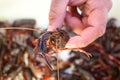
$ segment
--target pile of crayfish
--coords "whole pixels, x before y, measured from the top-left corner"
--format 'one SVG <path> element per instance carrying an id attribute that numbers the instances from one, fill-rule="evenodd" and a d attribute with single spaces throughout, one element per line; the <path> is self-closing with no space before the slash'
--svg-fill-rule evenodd
<path id="1" fill-rule="evenodd" d="M 84 49 L 78 48 L 71 49 L 65 48 L 66 43 L 67 43 L 70 38 L 70 34 L 69 36 L 70 31 L 68 32 L 65 30 L 61 29 L 57 29 L 54 31 L 49 31 L 38 29 L 35 28 L 36 21 L 32 19 L 23 19 L 21 20 L 16 20 L 11 24 L 7 22 L 0 21 L 0 80 L 52 80 L 63 80 L 119 80 L 120 78 L 120 66 L 119 68 L 120 62 L 120 27 L 117 27 L 115 23 L 116 19 L 111 19 L 108 21 L 106 34 L 85 48 Z M 68 51 L 64 53 L 59 53 L 65 50 L 69 50 Z M 59 56 L 60 55 L 64 58 L 60 58 Z"/>

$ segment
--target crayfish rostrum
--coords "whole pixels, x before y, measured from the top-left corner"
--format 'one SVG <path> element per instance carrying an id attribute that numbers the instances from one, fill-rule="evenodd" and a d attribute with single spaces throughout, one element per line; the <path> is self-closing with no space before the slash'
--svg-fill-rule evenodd
<path id="1" fill-rule="evenodd" d="M 48 57 L 47 59 L 46 53 L 55 52 L 57 53 L 58 50 L 71 50 L 75 49 L 79 50 L 79 51 L 84 53 L 85 54 L 89 57 L 92 55 L 83 50 L 79 48 L 72 48 L 68 49 L 70 48 L 65 48 L 65 46 L 69 39 L 70 38 L 68 33 L 64 30 L 60 29 L 57 28 L 55 31 L 47 31 L 42 34 L 39 38 L 39 39 L 36 40 L 36 44 L 37 42 L 35 49 L 36 50 L 37 49 L 41 52 L 47 63 L 50 68 L 52 68 L 52 67 L 49 62 Z"/>

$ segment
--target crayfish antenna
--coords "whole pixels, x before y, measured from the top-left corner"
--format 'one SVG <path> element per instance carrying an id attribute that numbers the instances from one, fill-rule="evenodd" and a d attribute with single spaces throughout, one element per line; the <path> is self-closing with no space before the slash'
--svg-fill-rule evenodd
<path id="1" fill-rule="evenodd" d="M 27 30 L 34 31 L 39 32 L 37 31 L 41 32 L 41 30 L 39 29 L 30 28 L 22 27 L 23 28 L 17 27 L 7 27 L 5 28 L 0 28 L 0 29 L 11 30 Z"/>

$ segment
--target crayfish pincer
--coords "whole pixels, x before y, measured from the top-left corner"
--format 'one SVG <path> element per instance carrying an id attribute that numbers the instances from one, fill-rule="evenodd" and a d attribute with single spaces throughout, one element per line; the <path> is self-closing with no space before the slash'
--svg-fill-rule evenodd
<path id="1" fill-rule="evenodd" d="M 89 57 L 92 55 L 83 50 L 79 48 L 72 48 L 68 49 L 70 48 L 65 48 L 65 46 L 69 39 L 70 38 L 68 33 L 64 30 L 60 29 L 56 29 L 55 31 L 47 31 L 42 34 L 37 41 L 37 43 L 35 49 L 38 49 L 42 54 L 49 67 L 52 69 L 52 66 L 51 66 L 47 57 L 46 54 L 52 52 L 57 52 L 59 50 L 68 50 L 66 49 L 71 50 L 76 49 L 80 51 L 81 52 L 82 52 L 88 56 Z"/>

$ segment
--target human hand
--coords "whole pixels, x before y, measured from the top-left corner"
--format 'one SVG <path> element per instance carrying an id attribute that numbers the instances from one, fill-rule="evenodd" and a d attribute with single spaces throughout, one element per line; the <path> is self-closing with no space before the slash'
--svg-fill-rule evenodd
<path id="1" fill-rule="evenodd" d="M 56 29 L 56 28 L 60 28 L 62 25 L 64 21 L 67 26 L 68 26 L 76 33 L 80 35 L 81 36 L 75 36 L 70 38 L 70 39 L 66 45 L 66 48 L 73 48 L 84 47 L 88 45 L 99 37 L 103 35 L 105 32 L 107 20 L 108 13 L 111 8 L 112 4 L 111 0 L 52 0 L 51 5 L 49 16 L 49 24 L 48 31 L 52 31 Z M 78 7 L 81 10 L 82 14 L 79 14 L 77 10 Z M 68 9 L 67 11 L 67 7 L 69 7 Z"/>

